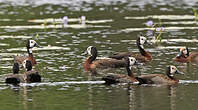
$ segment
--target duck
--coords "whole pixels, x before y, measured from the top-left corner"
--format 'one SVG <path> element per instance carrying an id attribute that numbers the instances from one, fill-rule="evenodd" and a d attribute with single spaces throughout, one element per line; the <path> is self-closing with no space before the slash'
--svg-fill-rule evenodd
<path id="1" fill-rule="evenodd" d="M 41 76 L 38 71 L 32 69 L 32 64 L 30 60 L 25 60 L 23 63 L 24 68 L 26 68 L 26 71 L 24 73 L 26 77 L 25 78 L 25 82 L 28 83 L 41 82 Z"/>
<path id="2" fill-rule="evenodd" d="M 127 60 L 126 61 L 127 63 L 126 68 L 128 75 L 122 74 L 108 74 L 106 75 L 101 79 L 105 81 L 105 84 L 109 84 L 122 83 L 126 83 L 139 84 L 139 82 L 134 75 L 132 71 L 132 66 L 136 64 L 137 64 L 137 62 L 135 58 L 133 57 L 129 57 L 125 59 Z"/>
<path id="3" fill-rule="evenodd" d="M 13 72 L 12 74 L 8 74 L 6 78 L 5 79 L 5 83 L 12 84 L 16 85 L 20 83 L 28 83 L 41 82 L 41 76 L 40 76 L 38 71 L 34 70 L 32 70 L 32 64 L 30 60 L 25 60 L 23 64 L 25 66 L 26 70 L 27 71 L 22 74 L 19 74 L 19 64 L 18 62 L 14 62 L 13 68 Z"/>
<path id="4" fill-rule="evenodd" d="M 98 54 L 96 47 L 92 46 L 89 46 L 86 51 L 86 54 L 90 55 L 89 56 L 86 60 L 83 65 L 85 71 L 89 71 L 93 74 L 97 74 L 96 69 L 101 69 L 114 68 L 118 68 L 125 67 L 126 65 L 126 61 L 124 60 L 110 59 L 112 58 L 102 59 L 96 59 Z"/>
<path id="5" fill-rule="evenodd" d="M 123 57 L 128 57 L 133 56 L 131 57 L 137 58 L 135 59 L 139 62 L 147 62 L 152 61 L 152 57 L 150 53 L 145 50 L 143 45 L 147 43 L 147 38 L 143 36 L 139 36 L 137 40 L 136 41 L 137 46 L 139 50 L 140 54 L 138 54 L 131 52 L 125 52 L 117 53 L 111 56 L 108 57 L 110 58 L 117 59 L 119 60 L 125 58 Z"/>
<path id="6" fill-rule="evenodd" d="M 33 66 L 37 64 L 37 63 L 33 55 L 32 48 L 37 47 L 42 47 L 40 46 L 39 46 L 35 40 L 28 40 L 26 46 L 28 54 L 28 56 L 18 56 L 20 55 L 14 56 L 14 62 L 16 62 L 20 64 L 24 63 L 22 62 L 26 60 L 27 60 L 27 59 L 31 61 L 32 65 Z"/>
<path id="7" fill-rule="evenodd" d="M 178 83 L 180 81 L 174 77 L 174 74 L 185 74 L 181 72 L 175 67 L 176 66 L 171 65 L 167 67 L 166 71 L 166 75 L 162 74 L 150 74 L 138 76 L 136 78 L 140 83 L 138 84 L 154 84 L 169 85 L 173 85 Z"/>
<path id="8" fill-rule="evenodd" d="M 14 62 L 13 67 L 12 71 L 13 69 L 13 73 L 6 75 L 5 82 L 6 83 L 12 84 L 16 84 L 20 83 L 21 80 L 23 80 L 23 76 L 22 78 L 20 74 L 19 76 L 19 64 L 16 62 Z"/>
<path id="9" fill-rule="evenodd" d="M 183 63 L 190 62 L 198 62 L 198 52 L 189 52 L 189 51 L 188 47 L 181 47 L 180 50 L 179 54 L 174 58 L 173 59 L 174 61 Z"/>

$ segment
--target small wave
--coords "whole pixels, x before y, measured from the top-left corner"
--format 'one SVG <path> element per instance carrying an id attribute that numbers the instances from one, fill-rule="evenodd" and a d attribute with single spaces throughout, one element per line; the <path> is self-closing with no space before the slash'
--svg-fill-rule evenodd
<path id="1" fill-rule="evenodd" d="M 193 30 L 198 29 L 198 27 L 164 27 L 164 30 Z M 151 30 L 155 30 L 155 28 L 128 28 L 120 30 L 124 32 L 129 32 L 140 31 Z"/>
<path id="2" fill-rule="evenodd" d="M 57 23 L 63 23 L 63 22 L 62 18 L 57 18 L 59 19 L 53 18 L 49 18 L 45 19 L 40 19 L 28 20 L 28 22 L 38 23 L 42 23 L 47 22 L 52 23 L 56 22 Z M 85 20 L 85 23 L 95 24 L 102 23 L 113 22 L 113 20 L 111 19 L 106 19 L 102 20 Z M 79 22 L 80 20 L 80 18 L 70 18 L 69 17 L 68 22 Z"/>
<path id="3" fill-rule="evenodd" d="M 188 19 L 195 19 L 195 16 L 191 15 L 147 15 L 149 16 L 135 17 L 125 17 L 125 19 L 147 19 L 151 18 L 156 19 L 162 19 L 175 20 Z"/>
<path id="4" fill-rule="evenodd" d="M 41 25 L 29 25 L 27 26 L 0 26 L 0 28 L 13 29 L 42 29 L 57 28 L 64 28 L 63 25 L 45 25 L 47 26 Z M 91 25 L 81 24 L 77 24 L 69 25 L 69 24 L 64 27 L 66 28 L 81 29 L 82 28 L 108 28 L 112 26 L 97 25 Z"/>
<path id="5" fill-rule="evenodd" d="M 179 83 L 183 84 L 187 84 L 185 83 L 190 84 L 198 84 L 198 80 L 179 80 Z"/>
<path id="6" fill-rule="evenodd" d="M 51 45 L 47 46 L 43 46 L 42 48 L 34 48 L 34 50 L 70 50 L 70 48 L 66 47 L 50 46 Z M 6 49 L 9 51 L 26 51 L 28 50 L 24 47 L 22 48 L 14 48 Z"/>
<path id="7" fill-rule="evenodd" d="M 45 86 L 43 85 L 50 86 L 65 85 L 66 84 L 103 84 L 106 82 L 104 81 L 66 81 L 64 82 L 48 82 L 44 83 L 46 82 L 38 83 L 20 83 L 20 86 Z"/>

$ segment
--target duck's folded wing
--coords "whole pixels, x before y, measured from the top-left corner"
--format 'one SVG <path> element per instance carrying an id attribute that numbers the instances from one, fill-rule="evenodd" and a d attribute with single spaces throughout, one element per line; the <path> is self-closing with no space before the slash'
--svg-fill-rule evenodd
<path id="1" fill-rule="evenodd" d="M 14 62 L 19 62 L 17 63 L 22 64 L 24 60 L 28 59 L 28 56 L 14 56 Z"/>
<path id="2" fill-rule="evenodd" d="M 128 57 L 134 54 L 135 53 L 129 52 L 120 52 L 122 53 L 117 53 L 111 56 L 108 57 L 111 58 L 121 60 L 123 58 Z"/>
<path id="3" fill-rule="evenodd" d="M 27 75 L 32 74 L 39 74 L 39 72 L 35 70 L 30 70 L 32 71 L 27 71 L 23 73 Z"/>
<path id="4" fill-rule="evenodd" d="M 9 74 L 11 75 L 7 75 L 7 77 L 5 79 L 5 83 L 13 84 L 24 83 L 25 82 L 24 78 L 26 77 L 22 74 Z"/>
<path id="5" fill-rule="evenodd" d="M 190 58 L 189 56 L 190 60 L 190 61 L 194 62 L 198 62 L 198 52 L 193 52 L 191 53 L 190 54 Z"/>
<path id="6" fill-rule="evenodd" d="M 127 80 L 127 76 L 126 75 L 118 74 L 108 74 L 104 76 L 103 76 L 102 80 L 104 80 L 106 84 L 113 84 L 118 83 L 122 83 L 127 82 L 124 80 Z"/>
<path id="7" fill-rule="evenodd" d="M 135 78 L 142 84 L 158 84 L 164 81 L 164 77 L 163 79 L 164 76 L 160 74 L 150 74 L 146 75 L 142 75 Z"/>
<path id="8" fill-rule="evenodd" d="M 26 82 L 29 83 L 37 82 L 41 82 L 41 77 L 38 71 L 34 70 L 30 70 L 32 71 L 28 71 L 24 73 L 26 76 Z"/>
<path id="9" fill-rule="evenodd" d="M 97 60 L 93 62 L 93 66 L 94 64 L 96 68 L 117 68 L 126 67 L 126 65 L 127 65 L 125 60 L 121 60 L 111 59 L 100 59 L 102 60 Z"/>

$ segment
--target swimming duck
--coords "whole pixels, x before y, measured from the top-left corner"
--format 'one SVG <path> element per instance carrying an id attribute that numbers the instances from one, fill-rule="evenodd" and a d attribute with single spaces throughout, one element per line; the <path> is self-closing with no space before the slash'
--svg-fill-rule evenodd
<path id="1" fill-rule="evenodd" d="M 198 52 L 192 52 L 190 53 L 188 48 L 186 47 L 181 47 L 180 50 L 179 54 L 173 59 L 174 61 L 183 63 L 190 62 L 198 62 Z"/>
<path id="2" fill-rule="evenodd" d="M 139 50 L 140 54 L 136 54 L 132 52 L 123 52 L 116 54 L 113 55 L 108 58 L 112 58 L 117 59 L 119 60 L 125 57 L 129 57 L 131 56 L 135 58 L 137 58 L 135 59 L 139 62 L 147 62 L 152 60 L 152 57 L 150 53 L 145 50 L 143 45 L 146 43 L 147 43 L 147 38 L 142 36 L 140 36 L 136 41 L 137 46 Z"/>
<path id="3" fill-rule="evenodd" d="M 96 47 L 92 46 L 89 46 L 86 51 L 86 52 L 89 56 L 87 60 L 85 62 L 83 66 L 84 66 L 84 70 L 87 71 L 89 71 L 93 73 L 94 74 L 98 73 L 96 71 L 97 68 L 103 69 L 110 68 L 116 68 L 125 67 L 126 65 L 126 61 L 122 60 L 110 59 L 111 58 L 105 59 L 98 59 L 98 60 L 96 59 L 97 55 L 97 51 Z"/>
<path id="4" fill-rule="evenodd" d="M 19 55 L 15 56 L 14 57 L 14 62 L 19 62 L 17 63 L 22 64 L 24 60 L 28 60 L 26 59 L 30 60 L 33 66 L 37 63 L 33 55 L 32 50 L 33 47 L 41 47 L 35 42 L 37 41 L 32 40 L 28 40 L 26 46 L 28 54 L 28 56 L 17 56 Z"/>
<path id="5" fill-rule="evenodd" d="M 171 65 L 172 66 L 168 66 L 166 71 L 166 75 L 162 74 L 154 74 L 142 75 L 135 78 L 141 83 L 139 84 L 155 84 L 170 85 L 176 84 L 180 81 L 174 77 L 174 74 L 183 74 L 183 73 L 179 71 L 176 67 Z"/>
<path id="6" fill-rule="evenodd" d="M 26 68 L 26 72 L 24 72 L 24 73 L 26 77 L 25 76 L 25 81 L 26 83 L 41 82 L 41 77 L 38 71 L 34 70 L 32 70 L 32 64 L 30 60 L 25 60 L 23 63 L 24 68 Z"/>
<path id="7" fill-rule="evenodd" d="M 132 70 L 132 66 L 136 64 L 137 63 L 135 58 L 133 57 L 128 57 L 126 60 L 127 63 L 126 68 L 128 75 L 122 74 L 109 74 L 103 77 L 102 80 L 104 80 L 106 84 L 122 83 L 129 83 L 138 84 L 139 82 L 135 77 L 132 71 L 130 70 Z"/>
<path id="8" fill-rule="evenodd" d="M 8 76 L 5 78 L 5 83 L 13 84 L 26 83 L 41 82 L 41 77 L 38 72 L 39 71 L 32 70 L 32 66 L 31 61 L 27 60 L 25 60 L 23 64 L 25 67 L 27 71 L 23 74 L 19 74 L 19 64 L 16 62 L 14 63 L 13 68 L 13 74 L 6 75 Z"/>
<path id="9" fill-rule="evenodd" d="M 13 84 L 17 84 L 19 83 L 21 82 L 19 81 L 24 79 L 20 76 L 22 75 L 17 74 L 19 73 L 19 65 L 16 61 L 13 66 L 13 73 L 8 75 L 7 76 L 5 79 L 5 83 Z"/>

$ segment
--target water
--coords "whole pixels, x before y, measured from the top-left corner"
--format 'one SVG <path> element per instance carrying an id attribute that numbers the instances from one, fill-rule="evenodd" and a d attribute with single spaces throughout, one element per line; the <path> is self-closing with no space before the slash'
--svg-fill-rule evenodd
<path id="1" fill-rule="evenodd" d="M 0 59 L 1 61 L 0 66 L 1 74 L 0 83 L 0 103 L 1 109 L 7 110 L 14 109 L 27 110 L 46 109 L 50 110 L 59 109 L 69 109 L 96 110 L 100 109 L 111 110 L 147 110 L 151 109 L 172 110 L 195 110 L 197 107 L 198 96 L 197 95 L 198 79 L 197 64 L 182 64 L 173 62 L 171 59 L 177 55 L 180 47 L 188 46 L 191 51 L 197 51 L 198 42 L 197 37 L 198 22 L 194 20 L 193 12 L 193 8 L 197 9 L 198 5 L 196 0 L 171 1 L 157 0 L 132 0 L 69 0 L 71 1 L 60 0 L 56 1 L 52 0 L 31 0 L 33 1 L 21 0 L 20 2 L 12 0 L 0 0 L 0 44 L 1 48 Z M 145 35 L 155 28 L 148 28 L 145 24 L 148 20 L 152 20 L 156 23 L 159 23 L 159 18 L 164 29 L 162 36 L 161 44 L 144 47 L 153 55 L 153 62 L 133 68 L 135 75 L 144 74 L 159 73 L 164 74 L 166 65 L 174 65 L 186 75 L 179 75 L 175 76 L 181 81 L 178 85 L 173 86 L 151 85 L 136 85 L 120 84 L 107 86 L 101 80 L 101 76 L 91 76 L 83 70 L 82 64 L 87 57 L 81 54 L 91 45 L 96 46 L 100 57 L 105 57 L 119 51 L 131 51 L 138 52 L 136 45 L 136 40 L 138 35 L 143 34 Z M 42 76 L 42 83 L 22 84 L 18 86 L 8 85 L 4 83 L 4 76 L 12 71 L 13 55 L 20 54 L 26 54 L 26 40 L 31 38 L 35 39 L 43 48 L 38 48 L 32 49 L 38 63 L 36 69 L 39 70 Z M 62 18 L 68 15 L 68 25 L 62 25 Z M 118 69 L 111 72 L 126 74 L 125 69 Z M 81 16 L 87 16 L 84 23 L 80 20 Z M 148 37 L 149 42 L 155 42 L 152 37 Z"/>

